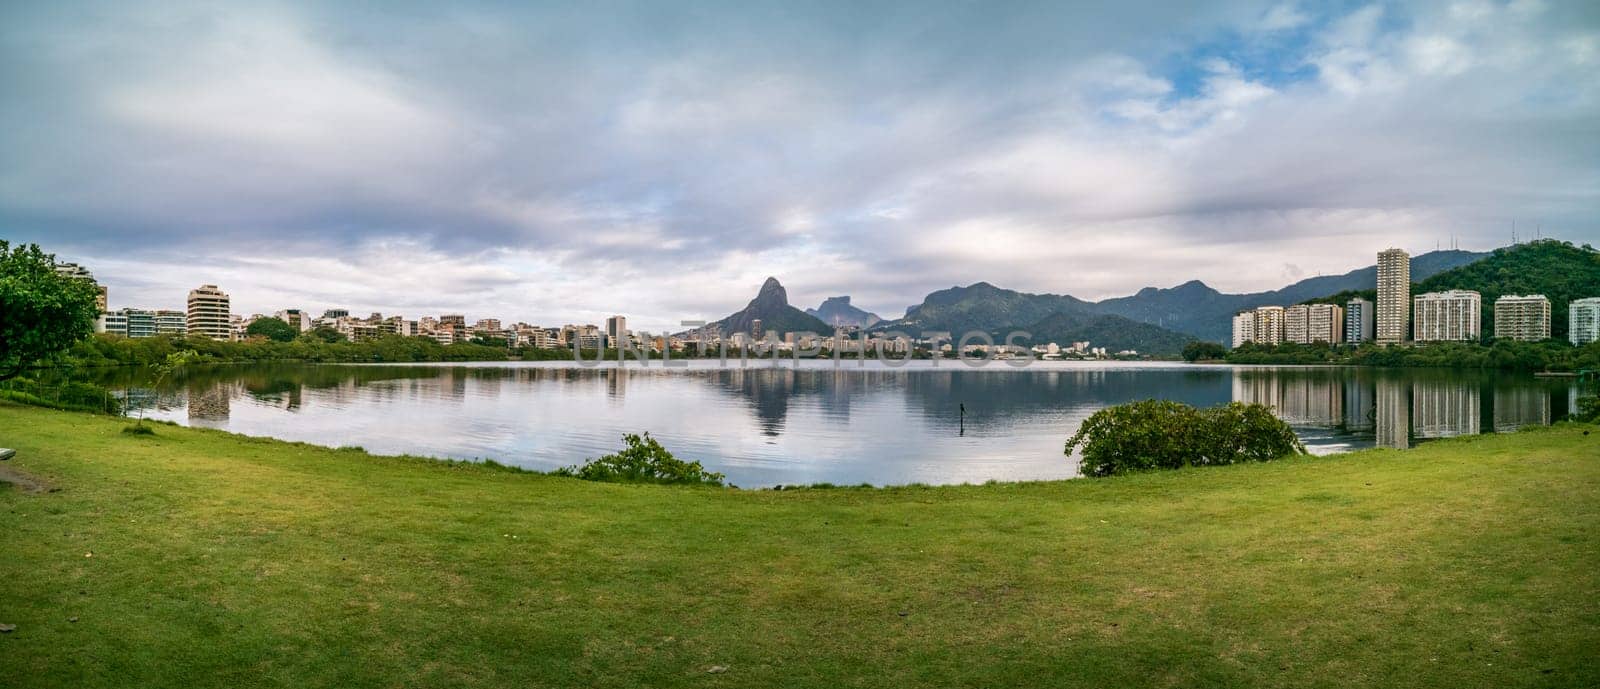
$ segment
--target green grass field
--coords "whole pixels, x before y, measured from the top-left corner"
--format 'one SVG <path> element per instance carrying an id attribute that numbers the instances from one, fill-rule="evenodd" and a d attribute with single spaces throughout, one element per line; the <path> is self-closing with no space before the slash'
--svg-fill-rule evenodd
<path id="1" fill-rule="evenodd" d="M 1000 687 L 1393 686 L 1442 687 L 1600 686 L 1600 431 L 1575 425 L 1338 456 L 1093 480 L 937 488 L 753 491 L 605 484 L 320 448 L 161 425 L 155 438 L 123 435 L 117 419 L 0 404 L 0 444 L 20 451 L 4 468 L 57 490 L 41 492 L 0 485 L 0 622 L 17 626 L 0 637 L 0 686 L 11 687 L 427 687 L 482 686 Z"/>

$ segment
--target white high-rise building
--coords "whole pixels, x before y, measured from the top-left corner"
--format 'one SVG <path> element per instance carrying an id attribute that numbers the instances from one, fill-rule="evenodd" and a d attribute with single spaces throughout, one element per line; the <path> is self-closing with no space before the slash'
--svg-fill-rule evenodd
<path id="1" fill-rule="evenodd" d="M 1375 339 L 1381 343 L 1391 344 L 1405 341 L 1412 302 L 1410 298 L 1410 256 L 1405 250 L 1391 248 L 1378 254 L 1377 275 L 1377 294 Z"/>
<path id="2" fill-rule="evenodd" d="M 229 340 L 232 336 L 230 297 L 215 285 L 204 285 L 188 293 L 186 318 L 188 334 L 220 340 Z"/>
<path id="3" fill-rule="evenodd" d="M 1415 297 L 1413 304 L 1414 333 L 1412 338 L 1419 342 L 1450 341 L 1475 341 L 1481 337 L 1481 297 L 1478 292 L 1466 290 L 1448 290 L 1450 291 L 1426 293 Z"/>
<path id="4" fill-rule="evenodd" d="M 1254 310 L 1255 331 L 1254 342 L 1266 345 L 1276 345 L 1284 342 L 1284 308 L 1280 306 L 1261 306 Z"/>
<path id="5" fill-rule="evenodd" d="M 1334 304 L 1311 304 L 1308 309 L 1307 338 L 1309 342 L 1322 342 L 1330 344 L 1336 344 L 1344 341 L 1344 308 Z"/>
<path id="6" fill-rule="evenodd" d="M 1309 305 L 1300 304 L 1290 306 L 1284 309 L 1283 341 L 1301 344 L 1308 344 L 1312 341 L 1309 337 Z"/>
<path id="7" fill-rule="evenodd" d="M 1504 295 L 1495 300 L 1494 307 L 1495 337 L 1522 341 L 1538 341 L 1551 337 L 1551 307 L 1549 299 L 1543 295 Z"/>
<path id="8" fill-rule="evenodd" d="M 1359 343 L 1372 340 L 1375 335 L 1375 306 L 1372 301 L 1361 298 L 1355 298 L 1348 301 L 1345 307 L 1345 330 L 1344 339 L 1351 343 Z"/>
<path id="9" fill-rule="evenodd" d="M 1253 342 L 1255 335 L 1255 314 L 1253 310 L 1237 312 L 1232 321 L 1232 347 L 1237 348 L 1248 342 Z"/>
<path id="10" fill-rule="evenodd" d="M 1583 345 L 1593 342 L 1600 341 L 1600 296 L 1571 301 L 1569 305 L 1569 317 L 1568 321 L 1569 341 L 1575 345 Z"/>

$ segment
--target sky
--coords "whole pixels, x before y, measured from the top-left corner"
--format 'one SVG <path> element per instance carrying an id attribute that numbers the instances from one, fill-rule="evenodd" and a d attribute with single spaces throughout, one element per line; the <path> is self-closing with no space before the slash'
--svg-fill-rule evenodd
<path id="1" fill-rule="evenodd" d="M 452 312 L 549 326 L 626 314 L 635 329 L 677 330 L 680 319 L 719 319 L 751 299 L 766 276 L 776 276 L 800 308 L 836 295 L 892 318 L 933 290 L 976 282 L 1097 299 L 1199 279 L 1225 292 L 1259 291 L 1371 264 L 1379 249 L 1491 248 L 1536 235 L 1600 244 L 1600 2 L 1532 0 L 1423 3 L 1117 2 L 1098 9 L 1065 2 L 582 2 L 0 2 L 0 239 L 31 242 L 89 267 L 110 290 L 111 307 L 175 308 L 201 283 L 222 285 L 238 314 L 337 307 L 410 317 Z"/>

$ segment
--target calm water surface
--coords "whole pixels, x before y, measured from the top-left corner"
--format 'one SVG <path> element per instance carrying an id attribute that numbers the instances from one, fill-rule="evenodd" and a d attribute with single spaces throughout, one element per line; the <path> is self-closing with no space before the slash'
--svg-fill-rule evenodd
<path id="1" fill-rule="evenodd" d="M 914 362 L 901 368 L 826 361 L 723 368 L 714 361 L 696 361 L 687 369 L 626 367 L 582 368 L 567 362 L 451 365 L 264 365 L 216 367 L 190 372 L 185 380 L 154 394 L 124 371 L 100 382 L 128 393 L 150 416 L 190 425 L 332 446 L 361 446 L 372 452 L 498 461 L 540 470 L 569 465 L 618 449 L 622 433 L 648 431 L 681 458 L 697 459 L 744 487 L 821 482 L 856 484 L 948 483 L 1065 478 L 1076 475 L 1076 458 L 1062 455 L 1063 442 L 1089 414 L 1108 405 L 1153 397 L 1206 406 L 1235 401 L 1266 403 L 1291 424 L 1315 453 L 1366 447 L 1407 447 L 1436 438 L 1509 430 L 1563 419 L 1577 396 L 1572 382 L 1527 376 L 1459 371 L 1241 367 L 1146 363 L 1037 362 L 1022 370 L 995 363 L 977 370 L 949 362 Z"/>

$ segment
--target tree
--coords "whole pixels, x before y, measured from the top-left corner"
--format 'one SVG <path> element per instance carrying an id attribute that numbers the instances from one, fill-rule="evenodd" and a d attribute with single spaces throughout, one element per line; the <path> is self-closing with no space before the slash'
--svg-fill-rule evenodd
<path id="1" fill-rule="evenodd" d="M 344 342 L 348 339 L 336 329 L 326 326 L 319 326 L 312 329 L 305 334 L 306 338 L 330 344 Z"/>
<path id="2" fill-rule="evenodd" d="M 0 240 L 0 381 L 13 378 L 35 363 L 61 352 L 91 335 L 98 312 L 96 287 L 92 282 L 62 275 L 56 271 L 54 255 L 44 253 L 36 244 L 20 245 L 13 249 L 6 240 Z"/>
<path id="3" fill-rule="evenodd" d="M 1200 360 L 1221 360 L 1227 355 L 1227 349 L 1219 343 L 1208 341 L 1192 340 L 1183 347 L 1182 356 L 1186 361 L 1193 362 Z"/>
<path id="4" fill-rule="evenodd" d="M 246 329 L 246 334 L 250 336 L 263 336 L 273 341 L 280 342 L 290 342 L 299 334 L 295 328 L 283 320 L 273 317 L 257 318 Z"/>
<path id="5" fill-rule="evenodd" d="M 159 392 L 161 384 L 187 364 L 197 358 L 196 352 L 189 350 L 169 353 L 162 362 L 152 365 L 153 376 L 149 384 L 152 391 Z M 152 435 L 153 431 L 145 425 L 145 407 L 141 405 L 137 420 L 135 425 L 124 428 L 123 432 L 133 435 Z"/>

